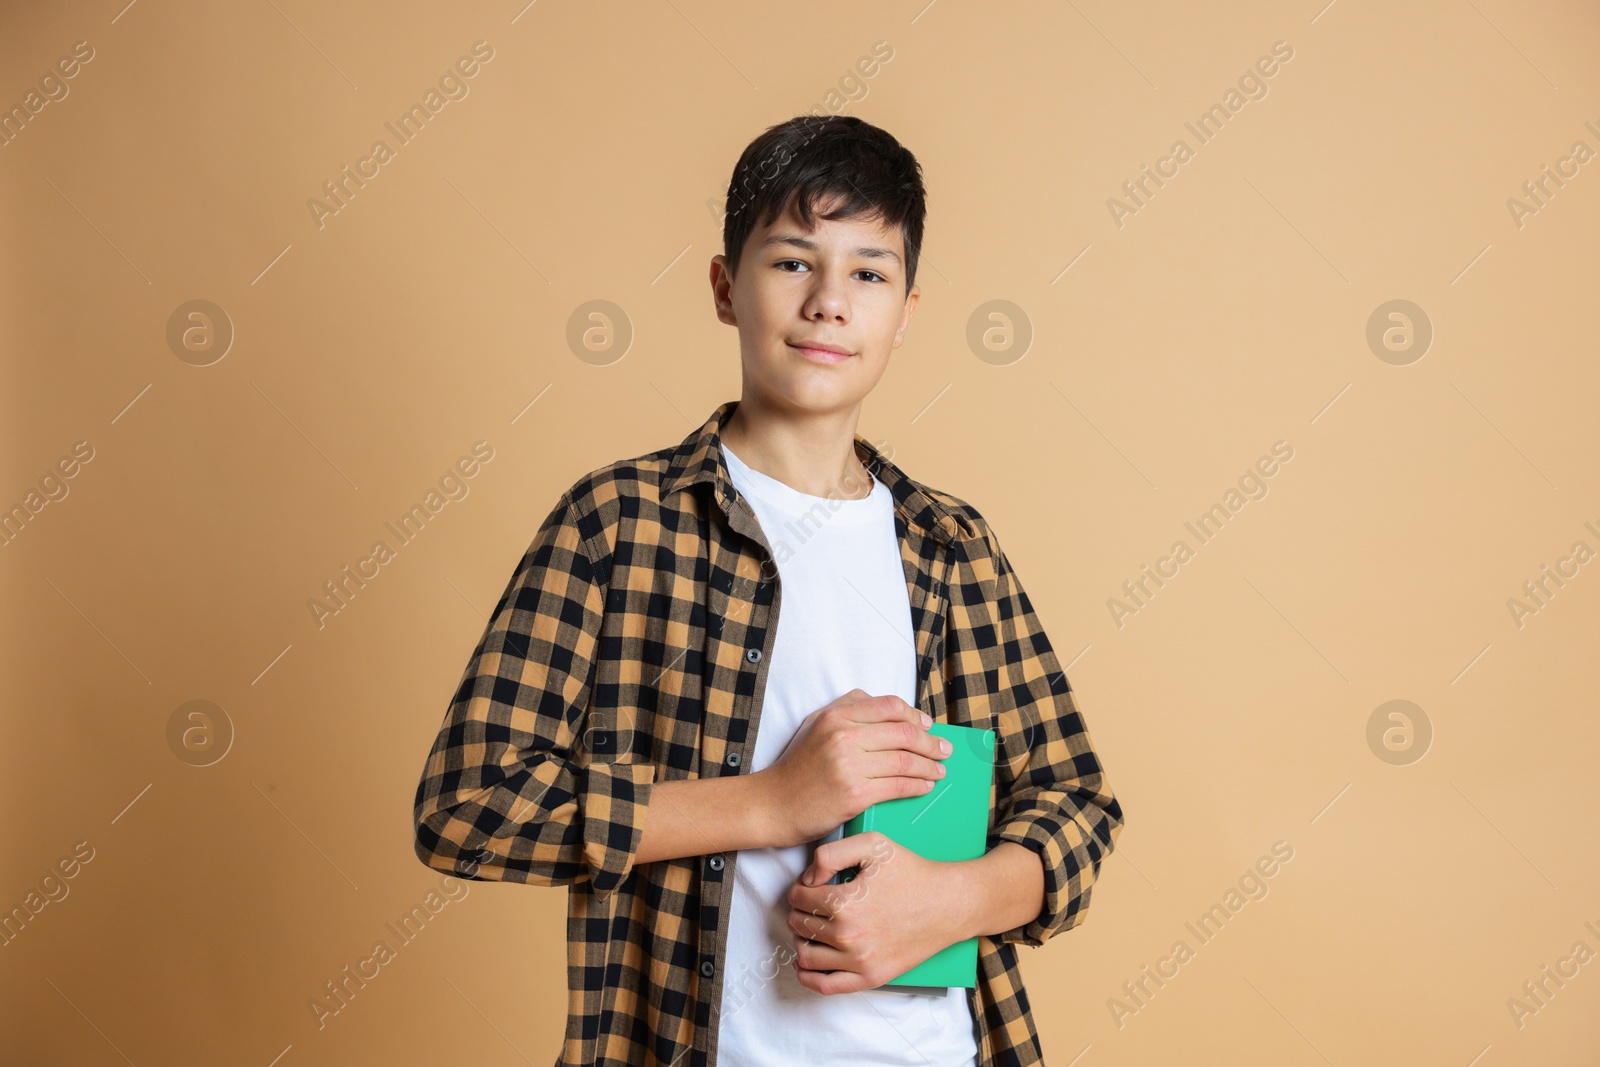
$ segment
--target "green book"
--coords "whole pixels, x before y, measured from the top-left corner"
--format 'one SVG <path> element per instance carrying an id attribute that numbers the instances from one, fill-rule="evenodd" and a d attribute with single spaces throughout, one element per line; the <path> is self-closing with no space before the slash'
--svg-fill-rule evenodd
<path id="1" fill-rule="evenodd" d="M 976 860 L 985 854 L 990 818 L 989 809 L 995 749 L 995 731 L 935 722 L 928 731 L 951 742 L 953 752 L 942 760 L 947 776 L 935 781 L 933 789 L 921 796 L 903 797 L 874 804 L 846 823 L 841 837 L 876 830 L 924 858 L 940 861 Z M 976 936 L 947 946 L 886 984 L 898 987 L 923 987 L 927 991 L 976 986 L 978 943 Z M 860 870 L 854 866 L 835 875 L 830 885 L 852 881 Z"/>

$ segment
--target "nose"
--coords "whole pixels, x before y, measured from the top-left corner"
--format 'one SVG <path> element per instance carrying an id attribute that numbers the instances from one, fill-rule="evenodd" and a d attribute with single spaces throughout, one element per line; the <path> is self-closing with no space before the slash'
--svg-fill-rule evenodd
<path id="1" fill-rule="evenodd" d="M 821 269 L 813 273 L 814 280 L 812 289 L 806 300 L 803 311 L 808 320 L 814 322 L 832 322 L 836 324 L 848 323 L 850 316 L 849 302 L 844 282 L 833 270 Z"/>

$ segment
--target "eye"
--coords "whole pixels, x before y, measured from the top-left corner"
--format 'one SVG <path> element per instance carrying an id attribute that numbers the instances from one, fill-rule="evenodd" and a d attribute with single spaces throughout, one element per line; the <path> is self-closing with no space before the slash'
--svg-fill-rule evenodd
<path id="1" fill-rule="evenodd" d="M 782 270 L 785 264 L 795 264 L 802 267 L 805 265 L 796 259 L 786 259 L 785 260 L 781 260 L 774 264 L 774 265 Z M 793 273 L 793 271 L 785 271 L 788 272 Z"/>
<path id="2" fill-rule="evenodd" d="M 888 281 L 883 276 L 874 271 L 864 269 L 856 273 L 872 275 L 877 281 Z"/>

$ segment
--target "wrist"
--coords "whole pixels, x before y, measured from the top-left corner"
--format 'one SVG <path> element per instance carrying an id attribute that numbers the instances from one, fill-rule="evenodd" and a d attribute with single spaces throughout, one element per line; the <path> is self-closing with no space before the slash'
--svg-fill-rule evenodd
<path id="1" fill-rule="evenodd" d="M 947 875 L 951 883 L 951 891 L 945 894 L 945 899 L 951 901 L 952 912 L 950 918 L 952 929 L 951 943 L 963 941 L 986 933 L 985 918 L 992 911 L 989 893 L 992 879 L 984 857 L 974 859 L 949 862 Z"/>
<path id="2" fill-rule="evenodd" d="M 751 834 L 759 843 L 758 847 L 784 848 L 800 843 L 792 819 L 792 810 L 785 800 L 785 791 L 781 781 L 772 768 L 744 776 L 748 794 L 748 809 L 751 822 Z"/>
<path id="3" fill-rule="evenodd" d="M 1027 846 L 1004 839 L 981 857 L 956 863 L 960 869 L 952 873 L 960 892 L 960 912 L 951 920 L 959 925 L 964 938 L 976 936 L 996 937 L 1029 924 L 1040 916 L 1046 899 L 1044 874 L 1039 855 Z"/>

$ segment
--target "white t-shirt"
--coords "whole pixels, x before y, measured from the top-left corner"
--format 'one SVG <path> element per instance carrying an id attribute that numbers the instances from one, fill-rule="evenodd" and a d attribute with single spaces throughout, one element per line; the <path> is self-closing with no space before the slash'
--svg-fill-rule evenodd
<path id="1" fill-rule="evenodd" d="M 774 764 L 807 716 L 854 688 L 915 703 L 917 680 L 909 597 L 895 526 L 892 495 L 881 481 L 861 500 L 838 500 L 804 494 L 747 466 L 724 445 L 732 481 L 748 500 L 773 551 L 781 585 L 778 628 L 767 674 L 762 715 L 747 772 L 754 773 Z M 729 1067 L 775 1067 L 865 1063 L 914 1067 L 977 1067 L 976 1027 L 964 987 L 952 987 L 934 995 L 899 992 L 888 986 L 844 994 L 819 995 L 799 984 L 792 966 L 797 935 L 787 926 L 789 890 L 812 861 L 815 844 L 740 851 L 731 903 L 718 1041 L 719 1061 Z M 842 825 L 816 843 L 841 838 Z"/>

